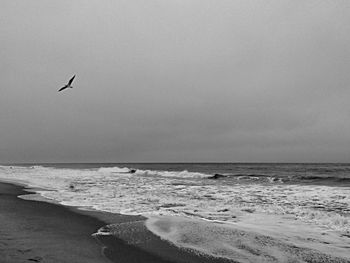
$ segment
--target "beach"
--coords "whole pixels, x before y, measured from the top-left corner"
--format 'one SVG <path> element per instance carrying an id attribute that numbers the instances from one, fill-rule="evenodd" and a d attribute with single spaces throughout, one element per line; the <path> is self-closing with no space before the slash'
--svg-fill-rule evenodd
<path id="1" fill-rule="evenodd" d="M 44 202 L 30 201 L 20 199 L 16 196 L 25 194 L 22 187 L 10 184 L 0 183 L 0 205 L 1 209 L 0 220 L 1 224 L 0 231 L 0 254 L 1 262 L 7 263 L 28 262 L 96 262 L 106 263 L 109 261 L 102 256 L 100 246 L 91 238 L 91 234 L 98 228 L 105 224 L 101 221 L 91 217 L 77 214 L 62 206 L 52 204 Z"/>
<path id="2" fill-rule="evenodd" d="M 349 185 L 344 170 L 350 169 L 349 165 L 331 165 L 221 164 L 106 164 L 49 164 L 45 165 L 22 165 L 0 166 L 0 230 L 0 262 L 10 263 L 19 262 L 153 262 L 196 263 L 257 262 L 272 263 L 285 262 L 316 263 L 320 262 L 335 263 L 350 262 L 349 201 Z"/>
<path id="3" fill-rule="evenodd" d="M 0 182 L 0 263 L 34 262 L 84 262 L 88 263 L 133 262 L 226 262 L 226 260 L 197 255 L 188 251 L 181 250 L 161 240 L 146 229 L 144 225 L 144 218 L 137 216 L 130 216 L 90 211 L 84 211 L 66 207 L 58 204 L 22 199 L 17 196 L 30 193 L 21 186 Z M 93 234 L 102 227 L 111 223 L 123 225 L 124 233 L 128 234 L 128 242 L 107 233 Z M 129 240 L 134 239 L 134 244 Z"/>

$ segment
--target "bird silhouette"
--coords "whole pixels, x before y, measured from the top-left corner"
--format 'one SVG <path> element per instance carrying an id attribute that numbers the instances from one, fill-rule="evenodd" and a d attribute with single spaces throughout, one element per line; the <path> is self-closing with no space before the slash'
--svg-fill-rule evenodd
<path id="1" fill-rule="evenodd" d="M 67 84 L 63 87 L 58 90 L 58 92 L 65 90 L 67 88 L 73 88 L 71 85 L 75 77 L 75 75 L 69 80 L 68 84 Z"/>

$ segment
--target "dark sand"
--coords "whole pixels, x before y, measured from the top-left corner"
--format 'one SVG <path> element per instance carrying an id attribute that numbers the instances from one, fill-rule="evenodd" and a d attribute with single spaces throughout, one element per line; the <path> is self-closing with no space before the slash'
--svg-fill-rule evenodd
<path id="1" fill-rule="evenodd" d="M 107 213 L 83 211 L 50 203 L 19 199 L 18 195 L 29 194 L 23 187 L 5 183 L 0 183 L 0 263 L 37 262 L 64 262 L 77 263 L 82 262 L 86 263 L 113 262 L 127 263 L 132 262 L 152 263 L 173 262 L 229 262 L 227 260 L 196 255 L 190 251 L 182 250 L 162 240 L 148 231 L 144 224 L 144 218 L 136 216 L 127 216 Z M 118 223 L 113 229 L 117 230 L 116 235 L 104 235 L 92 236 L 99 228 L 112 223 Z"/>
<path id="2" fill-rule="evenodd" d="M 52 204 L 44 202 L 40 202 L 23 200 L 16 197 L 25 193 L 21 187 L 9 184 L 0 183 L 0 263 L 35 262 L 101 262 L 105 263 L 109 262 L 101 253 L 101 248 L 91 236 L 98 228 L 104 225 L 104 222 L 94 218 L 74 213 L 62 206 Z"/>

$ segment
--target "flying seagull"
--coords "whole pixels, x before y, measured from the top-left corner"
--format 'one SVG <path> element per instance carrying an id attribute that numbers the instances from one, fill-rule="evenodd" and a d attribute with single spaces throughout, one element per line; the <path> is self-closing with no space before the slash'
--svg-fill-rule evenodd
<path id="1" fill-rule="evenodd" d="M 69 80 L 68 84 L 65 85 L 65 86 L 58 90 L 58 92 L 59 92 L 67 88 L 73 88 L 71 85 L 75 77 L 75 75 Z"/>

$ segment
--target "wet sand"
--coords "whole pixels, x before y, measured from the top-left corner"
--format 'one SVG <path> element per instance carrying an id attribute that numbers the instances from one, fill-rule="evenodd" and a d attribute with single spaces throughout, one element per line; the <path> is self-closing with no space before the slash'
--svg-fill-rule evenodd
<path id="1" fill-rule="evenodd" d="M 104 225 L 105 223 L 95 218 L 74 213 L 62 206 L 52 204 L 43 202 L 32 201 L 20 199 L 16 196 L 25 194 L 22 187 L 4 183 L 0 183 L 0 261 L 4 263 L 31 262 L 97 262 L 105 263 L 109 262 L 101 253 L 101 248 L 91 236 L 96 229 Z"/>
<path id="2" fill-rule="evenodd" d="M 137 216 L 128 216 L 90 211 L 82 211 L 55 204 L 18 198 L 19 195 L 28 194 L 21 186 L 0 182 L 0 262 L 5 263 L 32 262 L 76 262 L 94 263 L 121 262 L 125 263 L 134 262 L 151 263 L 174 262 L 228 262 L 228 260 L 198 255 L 188 250 L 182 250 L 162 240 L 147 230 L 144 224 L 144 218 Z M 112 227 L 120 230 L 111 236 L 108 225 L 112 223 L 117 224 Z M 102 234 L 94 235 L 101 227 L 103 227 Z"/>

